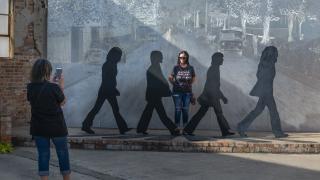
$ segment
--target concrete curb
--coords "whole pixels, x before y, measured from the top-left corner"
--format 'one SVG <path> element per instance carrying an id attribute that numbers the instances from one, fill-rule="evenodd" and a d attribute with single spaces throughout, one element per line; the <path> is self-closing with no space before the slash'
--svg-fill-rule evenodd
<path id="1" fill-rule="evenodd" d="M 292 142 L 279 139 L 275 140 L 272 139 L 268 140 L 263 139 L 235 138 L 229 139 L 207 138 L 182 136 L 176 137 L 162 135 L 158 136 L 147 136 L 117 135 L 110 135 L 106 137 L 93 136 L 69 137 L 69 147 L 73 149 L 102 150 L 133 151 L 143 151 L 176 152 L 193 152 L 216 153 L 266 153 L 289 154 L 320 154 L 320 143 L 304 141 L 300 142 L 292 141 Z M 13 143 L 15 146 L 34 147 L 35 145 L 31 138 L 23 137 L 13 137 Z"/>

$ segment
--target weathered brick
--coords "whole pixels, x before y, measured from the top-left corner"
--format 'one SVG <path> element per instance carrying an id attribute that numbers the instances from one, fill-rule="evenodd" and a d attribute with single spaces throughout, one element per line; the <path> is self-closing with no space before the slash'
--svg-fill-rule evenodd
<path id="1" fill-rule="evenodd" d="M 11 58 L 0 58 L 0 96 L 2 101 L 0 104 L 0 115 L 8 115 L 12 120 L 11 124 L 14 126 L 22 125 L 29 121 L 30 114 L 29 105 L 26 99 L 26 89 L 26 85 L 28 82 L 30 69 L 34 60 L 40 57 L 41 53 L 39 53 L 38 49 L 43 49 L 45 41 L 40 41 L 43 43 L 40 48 L 38 43 L 36 43 L 37 41 L 36 37 L 40 39 L 44 39 L 41 30 L 34 31 L 35 26 L 28 26 L 22 23 L 26 22 L 17 21 L 13 21 L 14 27 L 14 32 L 24 32 L 22 33 L 13 33 L 16 34 L 20 34 L 13 37 L 14 41 L 22 40 L 29 36 L 30 41 L 26 41 L 23 46 L 27 46 L 31 43 L 33 47 L 36 47 L 36 50 L 30 52 L 35 52 L 37 53 L 32 53 L 21 51 L 19 50 L 25 48 L 21 47 L 14 47 L 14 56 Z M 32 25 L 37 24 L 42 28 L 41 23 L 46 23 L 46 20 L 37 18 L 36 11 L 25 11 L 23 15 L 20 10 L 27 9 L 26 5 L 29 0 L 15 0 L 14 7 L 14 18 L 21 18 L 21 16 L 28 16 Z M 39 2 L 35 2 L 33 8 L 41 8 Z M 6 138 L 2 135 L 0 135 L 0 138 Z M 39 32 L 41 34 L 35 34 L 35 32 Z M 19 113 L 16 111 L 19 110 Z M 7 130 L 3 130 L 7 132 Z"/>

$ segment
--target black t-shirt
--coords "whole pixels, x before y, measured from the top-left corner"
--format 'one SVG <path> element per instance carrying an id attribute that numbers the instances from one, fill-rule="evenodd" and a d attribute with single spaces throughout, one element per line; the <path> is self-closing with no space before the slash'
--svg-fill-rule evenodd
<path id="1" fill-rule="evenodd" d="M 193 67 L 189 65 L 187 67 L 183 68 L 179 65 L 176 65 L 173 69 L 172 73 L 170 74 L 173 76 L 174 80 L 173 89 L 173 93 L 185 93 L 192 92 L 192 78 L 195 77 L 195 72 Z"/>
<path id="2" fill-rule="evenodd" d="M 29 83 L 27 86 L 27 99 L 30 103 L 31 107 L 31 121 L 30 134 L 34 136 L 54 137 L 58 137 L 65 136 L 68 134 L 63 112 L 59 104 L 64 101 L 65 97 L 61 89 L 57 84 L 52 83 L 45 81 L 47 82 L 35 83 Z"/>

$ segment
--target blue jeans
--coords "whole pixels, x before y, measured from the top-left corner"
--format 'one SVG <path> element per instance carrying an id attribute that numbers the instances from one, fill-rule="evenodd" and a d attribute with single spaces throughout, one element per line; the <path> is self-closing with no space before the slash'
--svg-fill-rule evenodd
<path id="1" fill-rule="evenodd" d="M 178 128 L 180 125 L 181 114 L 182 112 L 183 123 L 184 127 L 187 123 L 188 121 L 188 114 L 190 102 L 192 95 L 192 93 L 174 93 L 173 96 L 173 98 L 175 106 L 175 123 Z"/>
<path id="2" fill-rule="evenodd" d="M 60 137 L 48 138 L 46 137 L 36 136 L 34 137 L 38 153 L 38 166 L 39 176 L 49 176 L 49 170 L 50 150 L 50 138 L 55 146 L 55 147 L 59 162 L 60 171 L 62 175 L 66 175 L 71 173 L 70 168 L 69 157 L 67 141 L 67 137 Z"/>

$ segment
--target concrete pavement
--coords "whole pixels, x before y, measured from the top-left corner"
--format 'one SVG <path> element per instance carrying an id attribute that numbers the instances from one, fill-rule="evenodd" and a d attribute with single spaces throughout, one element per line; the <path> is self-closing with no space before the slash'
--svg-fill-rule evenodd
<path id="1" fill-rule="evenodd" d="M 218 154 L 198 153 L 151 152 L 111 151 L 70 150 L 71 164 L 73 170 L 72 179 L 113 179 L 148 180 L 148 179 L 157 180 L 167 179 L 188 180 L 214 179 L 221 180 L 245 180 L 249 179 L 270 180 L 278 179 L 281 180 L 314 180 L 319 179 L 320 173 L 320 155 L 274 154 L 240 154 L 234 153 L 230 154 L 216 153 Z M 35 148 L 17 148 L 13 154 L 5 155 L 0 155 L 0 179 L 8 179 L 12 180 L 19 179 L 37 179 L 36 171 L 37 163 L 35 160 L 36 154 Z M 55 153 L 52 153 L 52 160 L 51 168 L 52 172 L 51 179 L 61 179 L 58 169 Z"/>
<path id="2" fill-rule="evenodd" d="M 32 180 L 39 179 L 38 175 L 37 174 L 37 161 L 35 161 L 35 154 L 33 153 L 31 158 L 27 157 L 29 156 L 25 156 L 14 154 L 1 154 L 0 157 L 0 179 L 3 180 Z M 60 174 L 59 168 L 57 165 L 57 161 L 55 161 L 51 163 L 50 168 L 50 179 L 53 180 L 59 180 L 63 178 Z M 95 180 L 96 178 L 90 176 L 85 174 L 83 174 L 76 172 L 72 172 L 72 179 L 83 180 Z"/>

